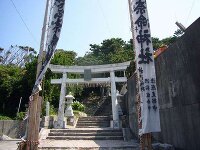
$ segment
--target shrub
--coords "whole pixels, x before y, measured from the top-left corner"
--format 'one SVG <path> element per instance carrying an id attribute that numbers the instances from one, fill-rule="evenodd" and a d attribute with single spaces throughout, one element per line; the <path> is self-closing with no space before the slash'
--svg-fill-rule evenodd
<path id="1" fill-rule="evenodd" d="M 14 118 L 17 120 L 23 120 L 25 118 L 26 112 L 20 112 L 16 114 L 18 115 Z"/>
<path id="2" fill-rule="evenodd" d="M 50 110 L 49 115 L 57 115 L 57 111 L 59 110 L 55 109 L 53 105 L 50 105 L 50 109 L 49 112 Z"/>
<path id="3" fill-rule="evenodd" d="M 74 101 L 72 104 L 72 106 L 73 110 L 77 110 L 83 112 L 85 111 L 85 106 L 83 104 L 78 101 Z"/>
<path id="4" fill-rule="evenodd" d="M 11 120 L 13 119 L 7 116 L 0 115 L 0 120 Z"/>
<path id="5" fill-rule="evenodd" d="M 57 109 L 55 109 L 53 105 L 50 104 L 49 113 L 49 115 L 57 115 Z M 46 100 L 42 106 L 42 116 L 46 116 Z"/>

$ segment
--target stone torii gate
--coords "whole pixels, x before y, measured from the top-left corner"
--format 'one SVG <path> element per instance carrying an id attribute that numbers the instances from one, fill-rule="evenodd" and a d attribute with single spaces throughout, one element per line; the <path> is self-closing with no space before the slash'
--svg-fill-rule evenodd
<path id="1" fill-rule="evenodd" d="M 63 75 L 61 79 L 53 79 L 51 80 L 51 84 L 61 84 L 60 100 L 59 101 L 58 119 L 55 127 L 58 128 L 65 128 L 64 121 L 64 110 L 65 102 L 66 88 L 66 84 L 80 84 L 105 83 L 109 83 L 111 84 L 111 88 L 112 108 L 113 121 L 112 127 L 115 128 L 119 128 L 119 122 L 118 105 L 116 91 L 116 82 L 127 82 L 127 79 L 124 73 L 124 77 L 116 77 L 115 75 L 115 71 L 125 71 L 128 65 L 129 66 L 130 65 L 130 61 L 128 62 L 113 64 L 100 65 L 88 66 L 68 66 L 54 65 L 50 64 L 49 66 L 50 70 L 54 73 L 62 73 Z M 91 78 L 87 79 L 85 78 L 75 79 L 71 79 L 67 78 L 67 73 L 83 74 L 87 72 L 89 72 L 90 76 L 92 74 L 104 73 L 108 72 L 110 73 L 110 77 L 104 78 Z"/>

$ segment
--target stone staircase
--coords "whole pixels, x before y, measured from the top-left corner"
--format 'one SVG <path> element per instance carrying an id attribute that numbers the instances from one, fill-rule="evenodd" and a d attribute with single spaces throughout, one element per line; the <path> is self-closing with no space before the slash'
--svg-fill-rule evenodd
<path id="1" fill-rule="evenodd" d="M 91 129 L 87 128 L 81 128 L 79 129 L 72 129 L 54 130 L 50 130 L 50 132 L 47 138 L 47 139 L 60 140 L 123 140 L 122 130 L 118 130 L 99 128 L 95 128 Z"/>
<path id="2" fill-rule="evenodd" d="M 79 119 L 77 123 L 76 128 L 105 128 L 110 127 L 110 118 L 107 116 L 92 116 L 88 117 L 83 117 L 79 118 Z"/>
<path id="3" fill-rule="evenodd" d="M 40 141 L 39 149 L 42 150 L 56 150 L 60 149 L 65 150 L 138 150 L 138 145 L 139 144 L 134 141 L 124 141 L 123 138 L 122 130 L 120 129 L 114 129 L 109 127 L 110 122 L 110 118 L 106 116 L 94 116 L 90 117 L 83 117 L 78 120 L 76 128 L 62 129 L 54 129 L 46 130 L 46 135 L 48 136 L 44 139 Z"/>
<path id="4" fill-rule="evenodd" d="M 102 103 L 101 106 L 98 107 L 98 108 L 94 113 L 95 116 L 111 116 L 112 114 L 112 106 L 111 97 L 107 97 Z"/>
<path id="5" fill-rule="evenodd" d="M 123 140 L 123 135 L 121 130 L 109 128 L 110 124 L 110 118 L 106 116 L 94 116 L 90 117 L 83 117 L 79 119 L 75 129 L 59 129 L 61 130 L 54 129 L 50 130 L 50 132 L 48 135 L 47 139 L 62 140 Z"/>

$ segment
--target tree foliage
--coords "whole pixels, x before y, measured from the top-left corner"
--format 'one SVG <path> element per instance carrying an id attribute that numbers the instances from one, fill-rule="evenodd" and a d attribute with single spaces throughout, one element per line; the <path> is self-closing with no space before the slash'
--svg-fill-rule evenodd
<path id="1" fill-rule="evenodd" d="M 164 46 L 162 45 L 167 45 L 168 46 L 175 42 L 176 40 L 184 34 L 183 31 L 182 31 L 179 29 L 175 31 L 173 36 L 168 37 L 161 40 L 158 38 L 153 37 L 152 40 L 153 46 L 153 50 L 159 49 L 157 48 Z"/>
<path id="2" fill-rule="evenodd" d="M 0 65 L 0 114 L 1 114 L 13 117 L 16 116 L 18 105 L 21 96 L 22 98 L 22 102 L 20 111 L 25 111 L 25 104 L 28 104 L 32 89 L 35 81 L 36 75 L 37 57 L 33 55 L 30 62 L 26 63 L 24 67 L 20 67 L 16 65 L 11 65 L 5 64 Z M 54 55 L 51 64 L 60 65 L 68 65 L 66 66 L 75 65 L 95 65 L 104 64 L 121 63 L 127 61 L 132 61 L 130 67 L 127 68 L 126 73 L 129 78 L 135 70 L 134 56 L 133 45 L 132 40 L 127 42 L 119 38 L 112 38 L 110 39 L 103 40 L 101 44 L 90 44 L 90 50 L 82 57 L 76 58 L 77 54 L 73 51 L 66 51 L 62 49 L 58 49 Z M 62 78 L 62 74 L 54 74 L 48 69 L 43 80 L 43 89 L 42 94 L 45 101 L 49 101 L 52 107 L 51 110 L 56 110 L 53 108 L 58 108 L 60 92 L 60 85 L 55 85 L 51 84 L 51 79 L 55 79 Z M 176 31 L 174 36 L 166 38 L 161 40 L 157 38 L 152 38 L 153 44 L 153 48 L 156 49 L 163 45 L 169 45 L 175 41 L 181 35 L 180 31 Z M 98 90 L 99 93 L 99 88 L 94 88 L 90 90 L 79 86 L 72 87 L 67 87 L 67 93 L 71 92 L 76 96 L 74 97 L 79 97 L 92 91 Z M 68 78 L 79 78 L 80 75 L 68 73 Z M 20 47 L 20 49 L 27 50 L 27 47 Z M 0 54 L 5 50 L 0 47 Z M 109 76 L 109 74 L 102 74 L 102 76 Z M 120 76 L 121 72 L 115 74 Z M 34 50 L 29 48 L 29 50 L 34 52 Z"/>
<path id="3" fill-rule="evenodd" d="M 48 69 L 45 75 L 45 78 L 43 84 L 44 84 L 43 89 L 43 97 L 45 101 L 49 101 L 54 108 L 58 108 L 59 103 L 60 89 L 61 88 L 60 85 L 57 85 L 51 84 L 51 79 L 55 79 L 62 78 L 62 74 L 55 74 L 53 73 Z M 57 65 L 61 65 L 68 66 L 75 65 L 75 59 L 77 54 L 73 51 L 66 51 L 62 49 L 57 49 L 55 53 L 53 59 L 51 60 L 51 64 Z M 68 86 L 67 91 L 72 91 L 70 92 L 76 93 L 76 91 L 82 92 L 80 86 L 78 91 L 77 88 L 73 87 L 69 87 Z M 68 78 L 74 78 L 77 76 L 74 74 L 69 74 L 68 72 Z"/>
<path id="4" fill-rule="evenodd" d="M 66 51 L 62 49 L 59 49 L 57 50 L 56 51 L 52 60 L 51 59 L 51 64 L 58 65 L 63 65 L 67 66 L 70 65 L 74 65 L 75 63 L 74 61 L 76 56 L 78 55 L 73 51 Z"/>
<path id="5" fill-rule="evenodd" d="M 27 63 L 23 68 L 13 65 L 0 65 L 0 114 L 9 115 L 7 116 L 15 117 L 16 115 L 20 97 L 22 97 L 22 100 L 21 107 L 20 111 L 25 111 L 25 104 L 28 104 L 29 100 L 29 96 L 31 95 L 32 89 L 35 82 L 36 77 L 37 57 L 34 57 L 31 62 Z M 58 107 L 59 98 L 60 92 L 60 86 L 58 85 L 52 85 L 49 81 L 53 78 L 59 78 L 62 76 L 60 75 L 54 74 L 49 70 L 48 69 L 45 76 L 45 80 L 43 80 L 43 92 L 42 94 L 44 98 L 44 100 L 49 100 L 53 106 L 54 107 Z M 51 63 L 53 64 L 60 65 L 74 65 L 76 54 L 75 52 L 71 51 L 65 51 L 61 49 L 57 50 Z M 72 76 L 74 75 L 70 75 L 68 76 Z"/>
<path id="6" fill-rule="evenodd" d="M 131 60 L 134 58 L 134 54 L 132 46 L 131 47 L 132 43 L 131 40 L 128 42 L 126 42 L 120 38 L 113 38 L 104 40 L 103 41 L 101 44 L 90 44 L 90 51 L 86 53 L 84 57 L 81 57 L 77 58 L 76 63 L 76 64 L 89 65 L 106 64 L 119 63 Z"/>
<path id="7" fill-rule="evenodd" d="M 0 113 L 9 115 L 10 116 L 16 115 L 13 113 L 17 113 L 17 108 L 19 100 L 22 95 L 23 89 L 23 77 L 25 74 L 25 70 L 16 66 L 8 65 L 9 66 L 0 65 L 0 104 Z"/>

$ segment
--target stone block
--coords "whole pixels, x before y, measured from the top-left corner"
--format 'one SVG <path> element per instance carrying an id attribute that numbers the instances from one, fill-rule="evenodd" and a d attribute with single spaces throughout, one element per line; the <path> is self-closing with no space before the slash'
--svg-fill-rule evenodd
<path id="1" fill-rule="evenodd" d="M 131 133 L 130 128 L 122 128 L 122 130 L 124 141 L 130 141 L 132 137 Z"/>
<path id="2" fill-rule="evenodd" d="M 75 117 L 73 115 L 72 117 L 68 117 L 67 120 L 67 125 L 74 126 L 75 124 Z"/>
<path id="3" fill-rule="evenodd" d="M 49 128 L 50 117 L 48 116 L 44 116 L 43 118 L 42 116 L 41 127 L 45 128 Z"/>
<path id="4" fill-rule="evenodd" d="M 152 145 L 153 150 L 175 150 L 175 149 L 172 145 L 168 144 L 154 143 Z"/>

